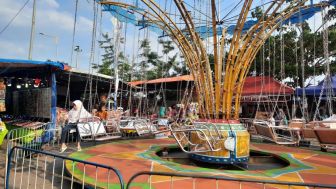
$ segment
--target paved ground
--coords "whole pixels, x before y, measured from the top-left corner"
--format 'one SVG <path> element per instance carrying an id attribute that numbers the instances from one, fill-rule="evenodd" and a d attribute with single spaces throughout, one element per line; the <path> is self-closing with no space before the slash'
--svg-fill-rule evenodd
<path id="1" fill-rule="evenodd" d="M 336 153 L 325 153 L 318 151 L 294 147 L 287 147 L 278 145 L 261 143 L 252 143 L 250 148 L 275 154 L 287 160 L 291 165 L 282 168 L 267 170 L 250 170 L 246 171 L 228 170 L 222 170 L 196 167 L 191 165 L 184 165 L 172 162 L 159 158 L 156 154 L 157 150 L 164 146 L 175 145 L 175 141 L 171 139 L 148 139 L 146 140 L 138 140 L 118 141 L 89 148 L 81 152 L 75 152 L 69 156 L 83 159 L 90 161 L 104 164 L 115 167 L 121 171 L 125 182 L 129 180 L 132 175 L 140 171 L 158 171 L 171 172 L 194 173 L 199 173 L 209 175 L 221 175 L 236 178 L 249 178 L 261 180 L 265 180 L 312 183 L 327 184 L 336 184 Z M 170 188 L 172 183 L 175 188 L 186 188 L 192 185 L 193 181 L 185 178 L 181 179 L 174 178 L 173 183 L 170 178 L 159 176 L 147 177 L 143 176 L 138 178 L 135 182 L 134 188 L 159 188 L 161 189 Z M 216 188 L 216 182 L 204 181 L 197 181 L 197 188 Z M 83 178 L 83 166 L 76 166 L 75 171 L 71 171 L 68 165 L 69 172 L 75 173 L 73 175 L 79 179 Z M 88 177 L 85 177 L 85 182 L 91 183 L 92 178 L 96 178 L 96 172 L 92 169 L 87 169 Z M 106 186 L 107 179 L 105 172 L 100 172 L 98 177 L 100 186 Z M 233 188 L 239 183 L 231 184 L 222 181 L 219 188 L 230 186 L 229 188 Z M 259 188 L 262 186 L 248 185 L 248 188 Z M 278 188 L 273 186 L 268 188 Z"/>
<path id="2" fill-rule="evenodd" d="M 314 183 L 336 184 L 336 153 L 323 153 L 317 150 L 313 150 L 294 147 L 287 147 L 270 144 L 262 144 L 252 143 L 252 149 L 270 152 L 276 154 L 290 162 L 290 166 L 285 168 L 262 171 L 229 171 L 195 167 L 191 165 L 183 165 L 176 163 L 166 161 L 158 157 L 155 153 L 159 148 L 166 146 L 175 145 L 175 141 L 171 139 L 144 139 L 142 140 L 121 140 L 103 144 L 87 143 L 82 143 L 83 148 L 83 152 L 76 152 L 75 145 L 71 145 L 68 151 L 61 155 L 72 157 L 115 167 L 121 171 L 124 181 L 127 182 L 134 173 L 141 171 L 151 171 L 178 172 L 198 173 L 210 175 L 222 175 L 237 178 L 251 178 L 263 180 L 275 180 Z M 55 167 L 53 158 L 34 155 L 32 159 L 28 158 L 18 158 L 15 163 L 17 172 L 15 176 L 15 166 L 11 171 L 10 183 L 11 188 L 30 188 L 42 188 L 59 188 L 71 188 L 71 183 L 67 179 L 72 180 L 71 175 L 66 174 L 66 171 L 62 174 L 63 166 L 63 161 L 59 159 L 55 159 Z M 236 188 L 238 184 L 221 181 L 216 183 L 203 180 L 192 180 L 184 178 L 172 178 L 154 176 L 150 178 L 143 176 L 138 178 L 132 188 L 158 188 L 162 189 L 169 188 L 173 185 L 173 188 L 186 188 L 194 183 L 195 188 L 216 188 L 216 184 L 220 188 L 223 186 L 231 188 Z M 74 181 L 81 182 L 84 180 L 87 184 L 95 185 L 96 184 L 106 188 L 108 183 L 110 183 L 109 188 L 120 188 L 117 184 L 117 178 L 111 171 L 110 174 L 105 170 L 79 164 L 74 164 L 67 162 L 66 166 L 68 171 L 74 174 Z M 4 188 L 5 156 L 5 144 L 0 149 L 0 188 Z M 58 146 L 45 147 L 46 150 L 58 154 Z M 242 184 L 251 188 L 261 188 L 260 185 L 251 185 Z M 80 184 L 75 184 L 73 188 L 81 188 Z M 63 184 L 61 179 L 61 175 L 64 175 Z M 84 170 L 87 176 L 83 177 Z M 267 188 L 278 188 L 272 186 Z M 108 179 L 106 175 L 110 175 Z M 94 180 L 98 177 L 98 181 Z"/>

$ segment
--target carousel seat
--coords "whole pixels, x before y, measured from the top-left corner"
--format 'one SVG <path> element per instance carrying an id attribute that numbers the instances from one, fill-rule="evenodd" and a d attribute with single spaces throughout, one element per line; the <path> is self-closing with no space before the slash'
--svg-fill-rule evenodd
<path id="1" fill-rule="evenodd" d="M 329 149 L 332 150 L 336 150 L 336 129 L 331 128 L 327 128 L 317 127 L 313 129 L 316 135 L 317 139 L 319 142 L 321 146 L 321 150 L 326 151 Z"/>
<path id="2" fill-rule="evenodd" d="M 273 142 L 277 144 L 285 145 L 289 145 L 298 144 L 299 140 L 295 137 L 294 132 L 296 129 L 293 130 L 292 128 L 285 126 L 274 126 L 269 123 L 269 122 L 262 120 L 254 120 L 253 124 L 256 130 L 258 136 L 266 140 Z M 285 134 L 280 134 L 280 133 L 284 133 Z"/>
<path id="3" fill-rule="evenodd" d="M 110 140 L 120 138 L 122 137 L 119 135 L 107 133 L 104 126 L 103 122 L 97 117 L 91 117 L 93 118 L 89 118 L 81 119 L 77 125 L 80 137 L 83 140 L 88 140 L 103 141 Z"/>

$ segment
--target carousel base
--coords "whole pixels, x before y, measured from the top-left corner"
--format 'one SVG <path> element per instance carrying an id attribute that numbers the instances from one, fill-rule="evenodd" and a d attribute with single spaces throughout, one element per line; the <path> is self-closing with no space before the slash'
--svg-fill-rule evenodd
<path id="1" fill-rule="evenodd" d="M 191 165 L 199 167 L 215 169 L 220 170 L 234 170 L 238 171 L 265 170 L 280 168 L 283 168 L 289 166 L 289 162 L 282 158 L 274 154 L 255 150 L 251 150 L 249 158 L 240 159 L 240 160 L 235 159 L 221 158 L 217 156 L 207 156 L 196 154 L 187 154 L 180 150 L 180 148 L 171 147 L 170 149 L 165 148 L 156 153 L 157 155 L 163 159 L 169 161 L 183 165 Z"/>
<path id="2" fill-rule="evenodd" d="M 241 164 L 248 163 L 249 159 L 249 157 L 237 158 L 225 158 L 218 156 L 211 156 L 199 154 L 190 154 L 190 158 L 194 160 L 207 163 L 220 164 Z"/>
<path id="3" fill-rule="evenodd" d="M 218 169 L 214 166 L 203 167 L 198 163 L 192 163 L 186 164 L 182 162 L 178 162 L 178 157 L 173 162 L 167 158 L 162 158 L 157 154 L 165 148 L 169 149 L 178 148 L 174 139 L 138 139 L 134 140 L 121 140 L 99 145 L 84 149 L 80 152 L 73 152 L 70 157 L 98 163 L 114 167 L 120 171 L 125 182 L 129 180 L 131 176 L 138 172 L 143 171 L 169 172 L 204 174 L 209 176 L 214 175 L 227 176 L 233 178 L 241 178 L 263 180 L 267 180 L 297 182 L 311 183 L 332 184 L 336 184 L 336 154 L 332 153 L 325 153 L 304 148 L 280 146 L 280 145 L 260 143 L 251 143 L 250 148 L 252 152 L 255 151 L 271 154 L 287 162 L 287 165 L 277 166 L 269 166 L 263 169 L 256 168 L 254 171 L 250 165 L 247 170 Z M 163 189 L 170 188 L 171 179 L 160 176 L 151 176 L 151 187 Z M 67 171 L 79 180 L 83 180 L 83 176 L 84 166 L 75 166 L 73 170 L 70 164 L 66 165 Z M 193 179 L 187 178 L 179 181 L 174 181 L 174 188 L 191 188 Z M 205 180 L 197 183 L 197 188 L 216 188 L 216 182 Z M 94 181 L 97 175 L 93 172 L 87 172 L 85 179 L 85 183 L 95 185 Z M 149 188 L 148 179 L 137 180 L 135 184 L 142 189 Z M 98 186 L 106 186 L 106 181 L 104 175 L 98 175 Z M 259 163 L 263 165 L 263 161 L 270 162 L 273 158 L 267 159 L 257 158 Z M 235 188 L 235 186 L 231 186 L 229 182 L 218 183 L 228 188 Z M 254 155 L 250 153 L 250 162 L 255 160 Z M 188 158 L 186 153 L 179 153 Z M 173 155 L 168 152 L 168 157 Z M 180 157 L 179 161 L 184 161 Z"/>

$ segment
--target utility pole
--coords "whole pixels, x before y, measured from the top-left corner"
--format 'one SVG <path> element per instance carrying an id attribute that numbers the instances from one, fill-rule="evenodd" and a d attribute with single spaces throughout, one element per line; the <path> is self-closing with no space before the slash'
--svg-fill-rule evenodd
<path id="1" fill-rule="evenodd" d="M 122 23 L 118 21 L 117 21 L 115 25 L 115 32 L 116 38 L 115 36 L 115 41 L 114 45 L 116 50 L 115 49 L 114 56 L 114 68 L 115 80 L 115 84 L 114 107 L 116 111 L 118 106 L 117 101 L 117 97 L 119 85 L 119 79 L 118 66 L 119 50 L 120 38 L 122 27 Z"/>
<path id="2" fill-rule="evenodd" d="M 32 56 L 33 46 L 35 34 L 35 25 L 36 9 L 36 0 L 33 1 L 33 6 L 32 21 L 31 31 L 30 40 L 29 50 L 28 59 L 31 60 L 32 60 Z"/>

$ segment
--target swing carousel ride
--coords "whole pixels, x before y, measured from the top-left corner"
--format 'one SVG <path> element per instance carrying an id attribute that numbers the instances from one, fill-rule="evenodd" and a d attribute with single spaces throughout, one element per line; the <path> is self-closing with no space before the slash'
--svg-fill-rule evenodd
<path id="1" fill-rule="evenodd" d="M 118 168 L 128 180 L 131 174 L 137 171 L 156 171 L 194 173 L 203 173 L 209 175 L 223 175 L 236 178 L 243 178 L 265 180 L 326 183 L 334 184 L 334 176 L 336 160 L 334 156 L 327 154 L 322 155 L 315 151 L 263 143 L 250 143 L 250 136 L 244 124 L 239 121 L 239 112 L 244 81 L 250 73 L 250 69 L 257 54 L 271 35 L 282 30 L 284 24 L 298 25 L 312 17 L 318 12 L 324 12 L 328 6 L 335 6 L 335 0 L 321 2 L 317 4 L 303 0 L 282 0 L 254 2 L 253 0 L 239 0 L 228 5 L 227 1 L 179 0 L 140 0 L 110 1 L 95 0 L 94 11 L 101 5 L 101 11 L 106 11 L 118 20 L 115 27 L 117 39 L 121 38 L 120 30 L 131 26 L 138 29 L 132 31 L 132 36 L 138 34 L 138 39 L 133 41 L 125 35 L 136 50 L 141 40 L 140 32 L 144 32 L 144 39 L 149 37 L 148 32 L 156 33 L 158 37 L 172 40 L 183 56 L 184 61 L 194 79 L 194 87 L 197 94 L 185 92 L 180 104 L 186 107 L 190 104 L 191 98 L 195 96 L 198 106 L 199 119 L 189 123 L 176 122 L 167 126 L 167 130 L 162 131 L 171 133 L 175 141 L 169 139 L 125 140 L 113 142 L 91 147 L 79 152 L 72 153 L 70 157 L 102 163 Z M 126 117 L 118 123 L 113 122 L 118 131 L 130 129 L 136 130 L 137 136 L 162 134 L 160 130 L 146 118 L 138 117 Z M 85 171 L 85 167 L 76 167 L 76 169 L 67 164 L 66 168 L 74 177 L 80 180 L 84 178 L 81 172 Z M 171 181 L 153 176 L 155 188 L 168 188 Z M 258 7 L 262 11 L 259 16 L 250 17 Z M 99 185 L 105 187 L 106 183 L 101 174 L 99 178 Z M 328 45 L 324 46 L 324 56 L 328 61 Z M 140 180 L 137 186 L 152 188 Z M 94 31 L 98 13 L 94 12 Z M 97 178 L 93 171 L 87 178 Z M 323 24 L 324 37 L 327 32 L 327 27 Z M 209 61 L 209 54 L 213 54 L 214 61 Z M 209 187 L 209 183 L 205 182 L 202 188 Z M 327 41 L 327 34 L 322 41 Z M 115 73 L 117 82 L 119 75 Z M 128 97 L 132 97 L 131 89 Z M 85 179 L 89 184 L 91 179 Z M 281 50 L 281 57 L 285 56 Z M 266 133 L 265 126 L 262 131 Z"/>
<path id="2" fill-rule="evenodd" d="M 207 2 L 199 1 L 193 4 L 188 1 L 177 0 L 160 2 L 151 0 L 131 1 L 96 1 L 102 5 L 104 11 L 108 11 L 121 22 L 132 24 L 156 33 L 161 37 L 169 37 L 176 45 L 182 54 L 191 74 L 192 74 L 197 95 L 198 109 L 201 119 L 191 125 L 171 125 L 169 128 L 181 149 L 185 152 L 190 154 L 191 158 L 201 161 L 228 164 L 243 164 L 248 162 L 250 137 L 245 127 L 238 121 L 241 98 L 244 81 L 258 52 L 270 36 L 285 23 L 299 23 L 313 16 L 316 12 L 321 11 L 327 6 L 333 3 L 333 1 L 316 4 L 309 3 L 305 0 L 294 0 L 290 1 L 280 0 L 264 2 L 260 6 L 263 10 L 262 15 L 257 18 L 251 18 L 251 12 L 256 8 L 252 8 L 253 0 L 240 1 L 220 20 L 220 13 L 224 10 L 226 2 L 211 0 Z M 209 63 L 209 53 L 214 54 L 214 64 Z M 182 104 L 188 104 L 188 98 L 183 98 Z M 237 13 L 237 16 L 232 16 L 233 12 Z M 240 8 L 240 12 L 236 12 Z"/>

